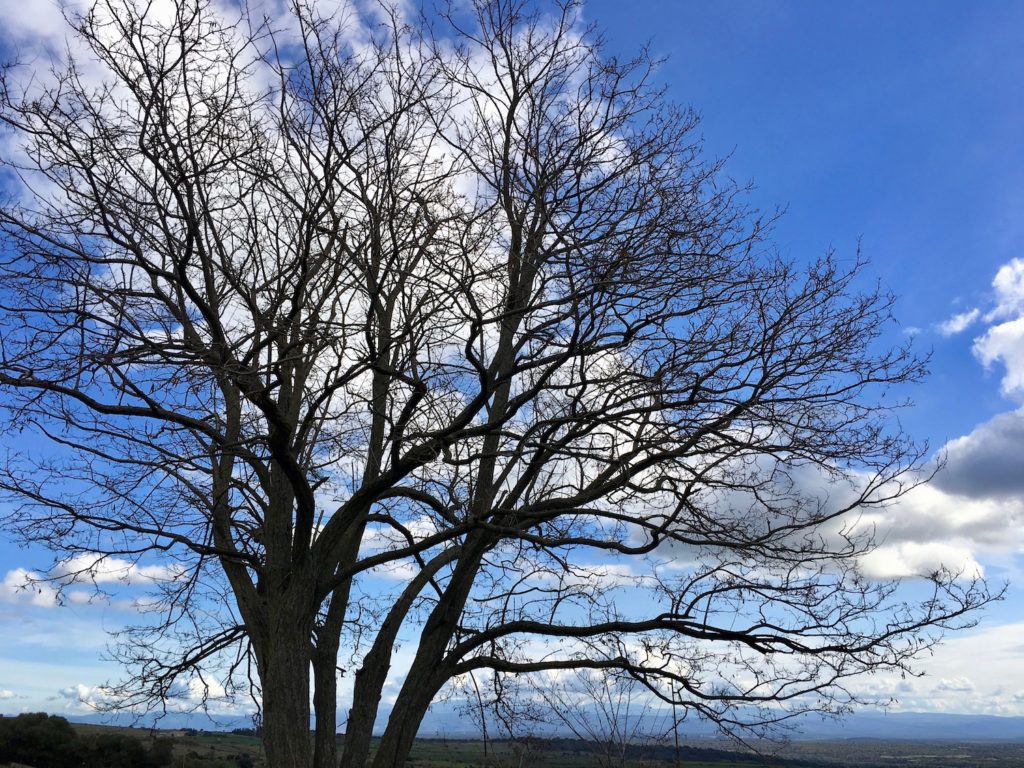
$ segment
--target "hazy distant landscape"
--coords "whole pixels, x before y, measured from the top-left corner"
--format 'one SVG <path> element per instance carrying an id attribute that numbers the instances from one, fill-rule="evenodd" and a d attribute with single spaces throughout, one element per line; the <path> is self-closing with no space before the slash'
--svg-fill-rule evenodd
<path id="1" fill-rule="evenodd" d="M 999 742 L 1024 741 L 1024 717 L 1010 717 L 912 712 L 861 711 L 837 720 L 808 715 L 797 721 L 799 725 L 788 733 L 789 741 L 841 741 L 871 739 L 898 741 L 994 741 Z M 215 732 L 249 728 L 252 720 L 246 716 L 218 716 L 200 713 L 171 713 L 157 718 L 153 715 L 140 719 L 128 714 L 98 714 L 68 717 L 71 721 L 84 724 L 152 727 L 163 730 L 186 729 Z M 458 708 L 450 704 L 440 703 L 431 708 L 419 732 L 420 738 L 477 739 L 480 731 L 478 723 L 460 715 Z M 697 720 L 689 720 L 681 727 L 680 734 L 690 742 L 719 742 L 719 733 L 713 725 Z M 552 731 L 542 734 L 546 736 L 559 735 Z"/>
<path id="2" fill-rule="evenodd" d="M 760 743 L 750 750 L 723 739 L 689 739 L 677 749 L 672 743 L 632 744 L 621 754 L 598 743 L 562 738 L 489 741 L 486 747 L 480 738 L 422 738 L 417 741 L 406 764 L 410 768 L 636 768 L 667 766 L 686 768 L 876 768 L 972 768 L 989 765 L 998 768 L 1024 765 L 1024 735 L 1014 739 L 893 739 L 871 738 L 823 739 L 796 739 L 784 744 Z M 73 730 L 84 741 L 102 739 L 113 745 L 125 736 L 139 740 L 146 749 L 155 752 L 153 744 L 162 742 L 164 757 L 160 764 L 183 768 L 268 768 L 258 736 L 241 727 L 234 732 L 181 729 L 150 729 L 74 722 Z M 121 748 L 119 755 L 112 755 L 110 765 L 141 766 L 126 759 Z M 59 767 L 60 762 L 39 762 L 31 768 Z M 29 764 L 0 762 L 1 766 Z M 0 740 L 0 756 L 4 755 L 4 743 Z"/>

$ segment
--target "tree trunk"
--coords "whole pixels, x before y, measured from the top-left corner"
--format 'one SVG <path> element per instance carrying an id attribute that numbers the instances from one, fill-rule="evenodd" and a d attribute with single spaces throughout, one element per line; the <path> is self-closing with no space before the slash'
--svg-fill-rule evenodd
<path id="1" fill-rule="evenodd" d="M 412 670 L 407 678 L 390 716 L 372 764 L 372 768 L 404 768 L 421 723 L 432 701 L 449 676 L 447 672 L 437 668 Z"/>
<path id="2" fill-rule="evenodd" d="M 377 716 L 383 688 L 391 665 L 391 657 L 397 636 L 411 606 L 424 587 L 441 567 L 457 558 L 462 548 L 455 547 L 433 559 L 410 583 L 397 600 L 381 625 L 374 642 L 356 673 L 353 694 L 353 700 L 346 729 L 345 750 L 342 757 L 341 768 L 364 768 L 368 758 L 372 731 Z"/>
<path id="3" fill-rule="evenodd" d="M 309 630 L 304 622 L 296 620 L 290 628 L 283 621 L 277 623 L 276 630 L 267 641 L 262 657 L 260 674 L 262 689 L 263 719 L 263 743 L 268 765 L 274 768 L 311 768 L 313 755 L 310 734 L 310 667 Z"/>
<path id="4" fill-rule="evenodd" d="M 373 726 L 375 722 L 381 697 L 382 688 L 390 668 L 390 660 L 391 646 L 387 646 L 387 659 L 378 659 L 372 652 L 364 661 L 362 666 L 356 673 L 353 700 L 346 727 L 345 748 L 341 762 L 341 768 L 362 768 L 367 762 Z"/>
<path id="5" fill-rule="evenodd" d="M 373 768 L 403 768 L 423 718 L 435 696 L 451 675 L 451 669 L 446 665 L 445 652 L 457 626 L 481 561 L 489 542 L 487 533 L 477 532 L 470 536 L 463 546 L 461 556 L 443 596 L 430 614 L 421 633 L 418 649 L 399 694 L 373 761 Z"/>
<path id="6" fill-rule="evenodd" d="M 337 768 L 338 762 L 336 733 L 337 713 L 337 662 L 339 643 L 339 634 L 324 633 L 318 640 L 318 644 L 313 653 L 313 703 L 315 719 L 314 732 L 314 768 Z"/>

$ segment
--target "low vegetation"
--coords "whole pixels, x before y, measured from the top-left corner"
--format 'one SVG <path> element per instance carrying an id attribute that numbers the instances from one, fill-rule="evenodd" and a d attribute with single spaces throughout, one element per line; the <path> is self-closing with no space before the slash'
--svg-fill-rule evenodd
<path id="1" fill-rule="evenodd" d="M 0 764 L 16 764 L 29 765 L 35 768 L 160 768 L 171 765 L 173 760 L 173 742 L 165 737 L 140 738 L 134 734 L 121 732 L 117 729 L 104 729 L 93 732 L 83 732 L 61 717 L 40 712 L 0 718 Z"/>
<path id="2" fill-rule="evenodd" d="M 36 713 L 0 718 L 0 768 L 267 768 L 258 732 L 240 728 L 230 733 L 188 730 L 166 731 L 71 723 L 59 716 Z M 1007 768 L 1024 765 L 1024 742 L 942 742 L 855 739 L 847 740 L 793 742 L 773 756 L 723 749 L 726 743 L 712 740 L 690 743 L 677 748 L 666 744 L 633 744 L 626 749 L 617 768 L 854 768 Z M 433 738 L 416 740 L 406 768 L 595 768 L 600 762 L 601 744 L 574 739 L 531 739 L 490 741 L 485 745 L 479 740 Z"/>

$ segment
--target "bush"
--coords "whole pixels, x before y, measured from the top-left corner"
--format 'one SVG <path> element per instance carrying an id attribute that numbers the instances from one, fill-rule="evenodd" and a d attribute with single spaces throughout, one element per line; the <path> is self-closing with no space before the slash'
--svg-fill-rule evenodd
<path id="1" fill-rule="evenodd" d="M 100 734 L 85 739 L 85 747 L 83 757 L 84 765 L 111 768 L 148 768 L 149 764 L 147 750 L 139 740 L 132 737 L 114 733 Z"/>
<path id="2" fill-rule="evenodd" d="M 19 762 L 42 768 L 78 768 L 81 764 L 79 737 L 65 718 L 41 713 L 27 713 L 11 718 L 0 718 L 0 763 Z"/>
<path id="3" fill-rule="evenodd" d="M 40 768 L 161 768 L 172 763 L 172 742 L 168 739 L 155 739 L 148 748 L 138 737 L 114 732 L 80 737 L 64 717 L 31 712 L 11 718 L 0 717 L 0 764 L 16 762 Z"/>

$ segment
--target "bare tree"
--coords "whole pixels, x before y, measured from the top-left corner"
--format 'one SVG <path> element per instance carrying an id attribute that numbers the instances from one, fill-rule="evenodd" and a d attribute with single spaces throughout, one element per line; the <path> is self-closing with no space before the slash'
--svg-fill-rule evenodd
<path id="1" fill-rule="evenodd" d="M 635 678 L 617 671 L 611 673 L 582 670 L 554 680 L 542 680 L 536 691 L 553 720 L 578 739 L 587 743 L 600 768 L 623 768 L 642 748 L 660 740 L 673 729 L 669 710 L 652 708 L 643 688 Z"/>
<path id="2" fill-rule="evenodd" d="M 72 23 L 90 66 L 71 60 L 43 86 L 14 65 L 3 72 L 0 113 L 7 128 L 5 178 L 20 183 L 2 207 L 0 382 L 9 435 L 27 431 L 47 442 L 9 453 L 0 484 L 17 504 L 6 523 L 66 559 L 160 555 L 176 564 L 164 596 L 164 630 L 134 639 L 134 691 L 160 702 L 187 678 L 258 690 L 268 763 L 278 768 L 334 765 L 338 662 L 354 657 L 355 676 L 342 765 L 363 766 L 397 639 L 416 626 L 415 650 L 373 761 L 376 768 L 402 765 L 429 704 L 450 681 L 483 669 L 499 676 L 550 670 L 608 670 L 629 676 L 660 697 L 731 727 L 776 722 L 797 711 L 842 709 L 853 697 L 843 682 L 864 671 L 899 669 L 991 597 L 982 584 L 944 572 L 929 574 L 933 594 L 916 604 L 856 570 L 871 537 L 854 525 L 857 511 L 886 504 L 915 484 L 922 451 L 893 429 L 883 390 L 919 378 L 923 366 L 906 350 L 879 346 L 892 303 L 885 293 L 856 291 L 860 263 L 844 268 L 828 257 L 801 270 L 771 255 L 762 223 L 701 153 L 692 112 L 670 106 L 650 83 L 652 61 L 608 59 L 594 31 L 580 27 L 575 1 L 484 0 L 410 20 L 387 8 L 330 19 L 298 0 L 287 19 L 229 18 L 209 0 L 183 0 L 168 8 L 130 0 L 102 0 Z M 381 592 L 380 576 L 399 567 L 404 579 L 393 593 Z M 308 737 L 311 692 L 316 719 L 314 747 Z"/>

